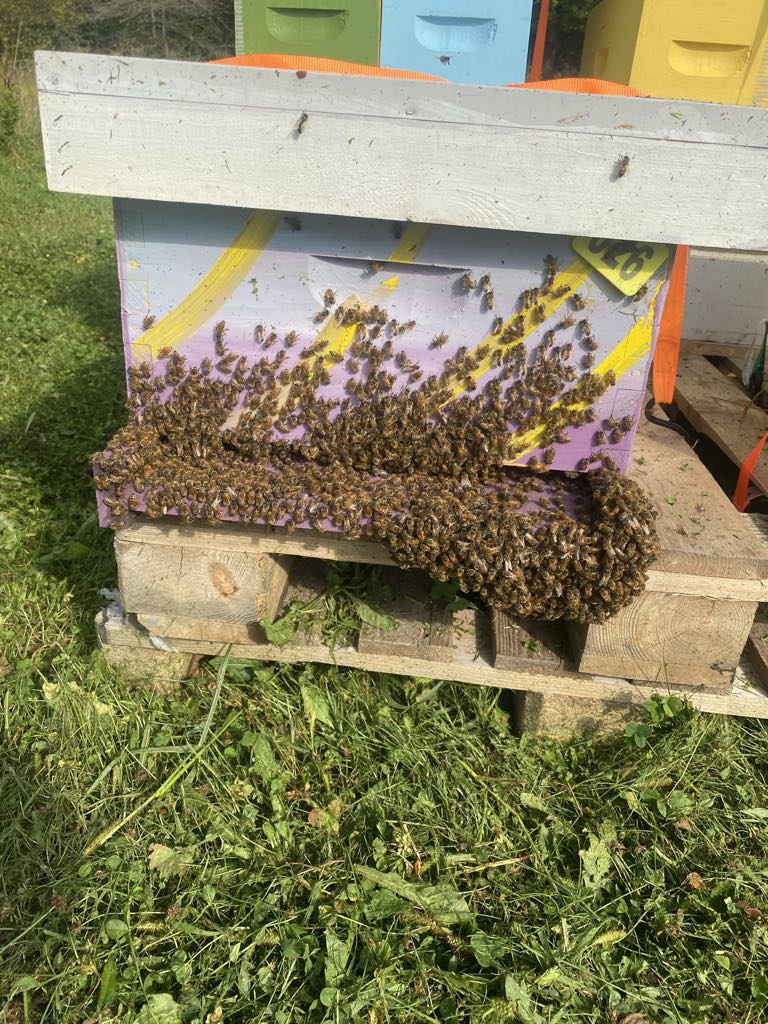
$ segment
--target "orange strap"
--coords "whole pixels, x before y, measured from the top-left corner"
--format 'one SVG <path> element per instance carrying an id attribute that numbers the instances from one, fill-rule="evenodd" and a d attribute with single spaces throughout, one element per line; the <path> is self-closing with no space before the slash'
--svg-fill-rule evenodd
<path id="1" fill-rule="evenodd" d="M 654 398 L 657 403 L 669 403 L 673 402 L 685 305 L 685 294 L 689 249 L 687 245 L 679 245 L 676 251 L 663 310 L 653 363 L 653 388 Z"/>
<path id="2" fill-rule="evenodd" d="M 752 499 L 748 494 L 749 484 L 759 457 L 768 437 L 768 431 L 761 438 L 743 462 L 739 474 L 732 502 L 739 512 L 744 512 Z"/>
<path id="3" fill-rule="evenodd" d="M 540 79 L 542 74 L 544 54 L 548 25 L 550 5 L 550 0 L 541 0 L 529 74 L 532 79 Z"/>
<path id="4" fill-rule="evenodd" d="M 388 68 L 328 58 L 270 53 L 253 53 L 215 60 L 210 62 L 214 64 L 225 64 L 274 69 L 320 72 L 342 74 L 350 74 L 398 79 L 415 79 L 433 81 L 447 81 L 441 77 L 404 69 Z"/>

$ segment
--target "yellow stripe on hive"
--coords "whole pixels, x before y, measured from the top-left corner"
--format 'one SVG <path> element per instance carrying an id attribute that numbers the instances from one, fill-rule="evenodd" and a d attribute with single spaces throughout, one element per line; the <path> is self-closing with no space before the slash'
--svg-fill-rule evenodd
<path id="1" fill-rule="evenodd" d="M 141 346 L 147 346 L 154 357 L 164 346 L 173 346 L 180 341 L 185 340 L 205 323 L 245 279 L 256 261 L 262 256 L 281 219 L 282 213 L 271 211 L 257 211 L 251 215 L 243 228 L 230 245 L 226 248 L 199 282 L 167 315 L 157 322 L 132 343 L 132 357 L 136 359 L 136 350 Z"/>
<path id="2" fill-rule="evenodd" d="M 643 358 L 650 352 L 653 338 L 654 311 L 659 292 L 664 282 L 660 281 L 657 285 L 650 301 L 647 314 L 636 322 L 628 333 L 591 372 L 604 377 L 611 369 L 615 374 L 617 381 L 628 372 Z M 507 464 L 519 464 L 521 459 L 541 444 L 546 426 L 542 423 L 521 435 L 511 435 L 509 441 L 525 447 L 512 459 L 508 460 Z M 567 406 L 575 410 L 586 409 L 590 403 L 582 401 Z M 564 404 L 562 400 L 552 403 L 551 408 L 557 408 Z"/>
<path id="3" fill-rule="evenodd" d="M 552 286 L 553 293 L 563 287 L 568 287 L 568 292 L 556 299 L 551 296 L 540 296 L 545 311 L 543 320 L 534 320 L 529 309 L 524 313 L 525 323 L 523 335 L 513 343 L 504 344 L 500 340 L 501 333 L 514 322 L 519 313 L 515 313 L 504 321 L 499 335 L 488 334 L 467 354 L 471 355 L 483 345 L 490 345 L 490 351 L 481 361 L 476 370 L 462 376 L 471 377 L 476 381 L 491 369 L 494 352 L 499 349 L 504 350 L 522 344 L 533 333 L 540 328 L 545 320 L 554 313 L 589 276 L 593 269 L 579 256 L 564 270 L 558 274 Z M 452 387 L 454 398 L 464 393 L 465 389 L 460 381 Z"/>

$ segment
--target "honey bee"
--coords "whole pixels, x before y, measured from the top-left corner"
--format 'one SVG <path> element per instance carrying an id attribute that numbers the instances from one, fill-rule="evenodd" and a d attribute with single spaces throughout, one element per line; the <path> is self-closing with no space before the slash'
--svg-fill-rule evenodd
<path id="1" fill-rule="evenodd" d="M 473 279 L 470 272 L 466 272 L 460 279 L 460 283 L 464 290 L 469 291 L 475 290 L 477 286 L 477 282 Z"/>
<path id="2" fill-rule="evenodd" d="M 536 321 L 540 323 L 545 319 L 546 315 L 545 306 L 541 303 L 537 303 L 533 308 L 533 314 Z"/>
<path id="3" fill-rule="evenodd" d="M 555 456 L 555 448 L 551 446 L 546 448 L 543 454 L 543 461 L 546 466 L 550 465 L 554 462 Z"/>
<path id="4" fill-rule="evenodd" d="M 632 300 L 636 302 L 641 300 L 647 293 L 649 287 L 645 284 L 638 289 L 632 297 Z"/>
<path id="5" fill-rule="evenodd" d="M 444 332 L 439 333 L 441 334 L 436 335 L 433 339 L 430 347 L 434 349 L 438 349 L 443 347 L 448 341 L 448 335 Z"/>
<path id="6" fill-rule="evenodd" d="M 595 363 L 595 356 L 591 352 L 586 354 L 582 358 L 581 363 L 584 368 L 591 368 Z"/>
<path id="7" fill-rule="evenodd" d="M 302 112 L 297 122 L 295 129 L 297 136 L 302 134 L 304 130 L 306 124 L 309 118 L 309 116 L 306 112 Z"/>
<path id="8" fill-rule="evenodd" d="M 324 294 L 324 301 L 327 306 L 331 306 L 336 304 L 336 293 L 332 288 L 327 288 Z"/>
<path id="9" fill-rule="evenodd" d="M 572 315 L 568 314 L 558 323 L 557 327 L 560 329 L 566 329 L 575 325 L 575 319 Z"/>
<path id="10" fill-rule="evenodd" d="M 577 310 L 583 310 L 586 306 L 586 302 L 582 296 L 578 293 L 574 293 L 570 295 L 570 300 L 573 306 Z"/>
<path id="11" fill-rule="evenodd" d="M 149 329 L 155 323 L 156 317 L 154 314 L 149 313 L 144 316 L 142 323 L 142 329 L 145 331 Z"/>
<path id="12" fill-rule="evenodd" d="M 416 326 L 415 320 L 410 320 L 400 325 L 399 330 L 397 331 L 398 335 L 411 330 Z"/>
<path id="13" fill-rule="evenodd" d="M 607 443 L 607 436 L 604 430 L 601 429 L 595 432 L 593 440 L 596 445 L 603 445 Z"/>
<path id="14" fill-rule="evenodd" d="M 488 310 L 493 310 L 495 306 L 495 297 L 493 289 L 488 289 L 485 293 L 485 298 L 486 306 Z"/>
<path id="15" fill-rule="evenodd" d="M 558 273 L 559 267 L 558 261 L 552 254 L 547 254 L 543 260 L 546 270 L 554 274 Z"/>
<path id="16" fill-rule="evenodd" d="M 576 463 L 576 470 L 583 472 L 588 470 L 590 465 L 590 460 L 588 457 L 584 457 Z"/>
<path id="17" fill-rule="evenodd" d="M 626 431 L 620 427 L 617 427 L 612 430 L 611 435 L 611 441 L 613 444 L 617 444 L 621 442 L 625 436 L 627 431 Z"/>
<path id="18" fill-rule="evenodd" d="M 315 323 L 322 323 L 329 315 L 330 311 L 327 307 L 323 309 L 318 311 L 313 318 Z"/>
<path id="19" fill-rule="evenodd" d="M 215 325 L 214 332 L 214 336 L 216 351 L 217 356 L 223 356 L 225 351 L 224 338 L 226 331 L 226 322 L 222 320 Z"/>
<path id="20" fill-rule="evenodd" d="M 372 274 L 376 274 L 383 271 L 385 268 L 385 263 L 378 261 L 374 261 L 369 264 L 369 269 Z"/>
<path id="21" fill-rule="evenodd" d="M 236 352 L 228 352 L 217 364 L 218 369 L 222 372 L 227 373 L 231 371 L 233 364 L 237 358 Z"/>
<path id="22" fill-rule="evenodd" d="M 623 178 L 628 173 L 630 162 L 630 156 L 625 154 L 617 160 L 615 167 L 616 178 Z"/>
<path id="23" fill-rule="evenodd" d="M 343 362 L 344 358 L 343 353 L 336 351 L 331 351 L 327 356 L 333 363 L 337 364 Z"/>
<path id="24" fill-rule="evenodd" d="M 293 346 L 297 340 L 298 336 L 296 331 L 292 330 L 285 336 L 284 341 L 285 346 L 289 348 Z"/>
<path id="25" fill-rule="evenodd" d="M 272 330 L 266 338 L 264 342 L 264 347 L 269 348 L 278 340 L 278 336 L 276 331 Z"/>
<path id="26" fill-rule="evenodd" d="M 128 499 L 128 509 L 134 512 L 138 510 L 140 505 L 140 500 L 137 494 L 131 494 Z"/>
<path id="27" fill-rule="evenodd" d="M 496 316 L 493 321 L 491 329 L 491 335 L 499 335 L 502 330 L 504 322 L 502 316 Z"/>
<path id="28" fill-rule="evenodd" d="M 126 528 L 126 523 L 120 519 L 116 521 L 110 522 L 109 526 L 113 530 L 117 530 Z"/>
<path id="29" fill-rule="evenodd" d="M 633 417 L 629 415 L 625 415 L 619 422 L 619 427 L 626 432 L 628 432 L 632 429 L 634 422 Z"/>
<path id="30" fill-rule="evenodd" d="M 163 346 L 158 352 L 158 358 L 162 359 L 166 359 L 170 356 L 173 351 L 173 346 Z"/>
<path id="31" fill-rule="evenodd" d="M 347 363 L 347 367 L 350 373 L 355 373 L 359 372 L 360 368 L 359 362 L 355 359 L 350 359 Z"/>
<path id="32" fill-rule="evenodd" d="M 353 378 L 349 378 L 345 385 L 345 389 L 349 395 L 353 395 L 357 393 L 358 387 L 358 382 Z"/>
<path id="33" fill-rule="evenodd" d="M 555 289 L 552 293 L 552 298 L 557 299 L 562 298 L 568 294 L 570 289 L 567 285 L 563 285 Z"/>

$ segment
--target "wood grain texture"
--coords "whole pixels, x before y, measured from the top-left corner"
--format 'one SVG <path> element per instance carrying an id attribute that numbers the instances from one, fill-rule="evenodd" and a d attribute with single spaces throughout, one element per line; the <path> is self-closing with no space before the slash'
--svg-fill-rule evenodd
<path id="1" fill-rule="evenodd" d="M 453 613 L 447 609 L 437 607 L 430 599 L 431 580 L 424 573 L 393 570 L 382 572 L 381 581 L 388 586 L 392 595 L 391 599 L 378 602 L 375 608 L 393 617 L 395 621 L 394 629 L 381 629 L 364 623 L 359 634 L 358 649 L 359 653 L 388 654 L 414 657 L 431 661 L 450 662 L 453 639 Z"/>
<path id="2" fill-rule="evenodd" d="M 738 467 L 768 428 L 768 413 L 753 403 L 734 380 L 727 377 L 702 356 L 687 356 L 680 360 L 675 391 L 675 401 L 680 410 L 695 430 L 709 437 Z M 768 494 L 768 450 L 763 450 L 751 481 L 764 493 Z"/>
<path id="3" fill-rule="evenodd" d="M 287 663 L 313 662 L 416 677 L 452 680 L 477 685 L 492 685 L 507 689 L 640 705 L 659 690 L 660 684 L 644 684 L 620 678 L 599 677 L 573 672 L 566 672 L 543 675 L 530 672 L 501 670 L 492 668 L 490 647 L 476 645 L 475 638 L 486 630 L 469 628 L 458 633 L 452 660 L 448 663 L 437 663 L 410 657 L 386 655 L 362 654 L 354 648 L 330 651 L 327 646 L 315 642 L 294 644 L 281 649 L 268 644 L 232 644 L 231 656 Z M 663 691 L 686 696 L 696 708 L 707 712 L 768 719 L 768 693 L 750 681 L 748 675 L 740 670 L 732 687 L 723 686 L 719 691 L 661 685 Z M 153 638 L 147 631 L 139 628 L 134 618 L 114 604 L 97 615 L 97 630 L 103 643 L 143 650 L 153 649 Z M 227 650 L 227 644 L 202 638 L 193 639 L 169 638 L 163 641 L 173 651 L 220 656 Z"/>
<path id="4" fill-rule="evenodd" d="M 493 643 L 493 665 L 495 669 L 516 670 L 550 674 L 564 670 L 563 649 L 565 645 L 564 631 L 557 624 L 526 619 L 518 620 L 499 609 L 493 609 L 490 614 Z"/>
<path id="5" fill-rule="evenodd" d="M 768 580 L 768 547 L 759 540 L 682 436 L 674 432 L 642 419 L 636 435 L 629 475 L 641 485 L 658 510 L 657 526 L 662 550 L 651 574 L 664 573 L 666 578 L 650 583 L 648 589 L 676 591 L 674 574 L 684 574 L 711 578 L 720 590 L 707 590 L 708 595 L 722 597 L 731 590 L 730 580 Z M 752 590 L 732 591 L 736 600 L 766 600 L 765 591 L 759 586 Z M 719 378 L 719 372 L 702 360 Z M 690 587 L 681 592 L 691 594 Z"/>
<path id="6" fill-rule="evenodd" d="M 644 593 L 607 623 L 589 626 L 583 633 L 583 647 L 576 663 L 580 671 L 652 681 L 663 686 L 670 685 L 720 688 L 730 683 L 745 646 L 757 607 L 756 602 L 721 602 L 705 598 Z"/>
<path id="7" fill-rule="evenodd" d="M 272 616 L 285 588 L 287 577 L 287 566 L 253 547 L 250 551 L 232 549 L 227 546 L 227 534 L 222 533 L 207 547 L 170 543 L 159 537 L 160 543 L 147 542 L 146 535 L 139 538 L 115 536 L 115 549 L 120 591 L 127 610 L 145 615 L 158 615 L 240 625 L 247 628 L 240 638 L 255 635 L 249 628 L 266 615 Z"/>
<path id="8" fill-rule="evenodd" d="M 768 246 L 768 170 L 765 157 L 768 111 L 677 101 L 551 93 L 499 88 L 313 74 L 300 79 L 292 72 L 94 55 L 41 52 L 37 56 L 37 80 L 49 185 L 53 190 L 503 229 L 693 244 L 729 249 L 760 249 Z M 618 179 L 614 169 L 625 153 L 630 157 L 630 173 Z M 300 134 L 295 127 L 303 112 L 309 115 Z"/>
<path id="9" fill-rule="evenodd" d="M 745 649 L 745 655 L 748 659 L 757 677 L 762 684 L 768 687 L 768 643 L 766 639 L 768 635 L 768 625 L 764 622 L 756 622 L 751 628 Z"/>

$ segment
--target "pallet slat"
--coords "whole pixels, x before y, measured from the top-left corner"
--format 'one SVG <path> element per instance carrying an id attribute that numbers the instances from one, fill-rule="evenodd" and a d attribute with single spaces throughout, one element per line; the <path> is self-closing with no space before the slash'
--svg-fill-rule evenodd
<path id="1" fill-rule="evenodd" d="M 680 359 L 674 401 L 695 430 L 711 438 L 735 465 L 739 466 L 768 428 L 768 414 L 749 399 L 734 380 L 728 379 L 702 356 L 687 356 Z M 753 483 L 764 493 L 768 494 L 768 454 L 764 449 L 752 476 Z"/>
<path id="2" fill-rule="evenodd" d="M 495 669 L 530 671 L 545 674 L 556 673 L 564 669 L 564 662 L 555 637 L 555 630 L 552 623 L 538 622 L 531 620 L 516 620 L 500 609 L 493 609 L 491 613 L 491 625 L 493 640 L 493 664 Z"/>
<path id="3" fill-rule="evenodd" d="M 430 599 L 431 580 L 421 573 L 390 570 L 381 574 L 381 580 L 391 589 L 392 599 L 378 603 L 377 609 L 391 616 L 395 621 L 394 629 L 382 629 L 364 623 L 360 632 L 358 647 L 359 653 L 388 654 L 414 657 L 436 662 L 450 662 L 453 642 L 453 613 L 446 609 L 437 607 Z"/>
<path id="4" fill-rule="evenodd" d="M 630 704 L 641 704 L 660 690 L 685 696 L 702 711 L 758 718 L 768 717 L 768 694 L 739 673 L 733 687 L 724 687 L 718 691 L 703 691 L 697 689 L 636 683 L 625 679 L 591 676 L 568 671 L 550 674 L 494 669 L 491 663 L 491 652 L 488 647 L 478 647 L 475 640 L 486 631 L 469 623 L 466 628 L 459 631 L 453 659 L 448 664 L 394 655 L 363 654 L 353 648 L 331 650 L 323 644 L 301 642 L 280 649 L 268 644 L 232 644 L 231 656 L 287 663 L 312 662 L 415 677 L 451 680 L 478 685 L 493 685 L 506 689 Z M 119 606 L 112 606 L 97 615 L 97 631 L 102 644 L 107 647 L 156 649 L 149 634 L 138 629 L 134 621 Z M 186 652 L 204 655 L 224 655 L 228 645 L 213 641 L 167 638 L 161 641 L 170 653 Z"/>

